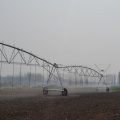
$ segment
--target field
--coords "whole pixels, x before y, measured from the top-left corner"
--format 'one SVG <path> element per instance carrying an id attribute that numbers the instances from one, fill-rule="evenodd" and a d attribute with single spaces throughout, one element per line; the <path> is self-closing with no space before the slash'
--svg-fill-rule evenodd
<path id="1" fill-rule="evenodd" d="M 103 91 L 101 92 L 97 92 L 92 88 L 93 89 L 87 88 L 89 89 L 84 88 L 80 88 L 78 89 L 70 89 L 68 90 L 69 92 L 68 96 L 61 96 L 61 93 L 57 92 L 52 92 L 47 95 L 49 96 L 46 96 L 42 95 L 42 89 L 36 89 L 8 90 L 4 90 L 0 91 L 0 120 L 120 120 L 120 92 L 113 92 L 107 93 Z"/>

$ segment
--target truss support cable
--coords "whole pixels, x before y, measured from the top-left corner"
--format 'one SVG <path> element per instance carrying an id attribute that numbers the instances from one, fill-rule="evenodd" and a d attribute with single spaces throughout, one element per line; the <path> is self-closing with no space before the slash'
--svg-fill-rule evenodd
<path id="1" fill-rule="evenodd" d="M 43 62 L 43 86 L 44 84 L 44 60 Z"/>
<path id="2" fill-rule="evenodd" d="M 34 85 L 34 89 L 36 86 L 36 63 L 35 65 L 35 78 Z"/>
<path id="3" fill-rule="evenodd" d="M 30 84 L 31 80 L 31 66 L 30 64 L 30 68 L 29 79 L 29 89 L 31 86 Z"/>
<path id="4" fill-rule="evenodd" d="M 73 74 L 74 76 L 74 84 L 76 87 L 76 74 L 77 73 Z"/>
<path id="5" fill-rule="evenodd" d="M 49 78 L 49 72 L 48 71 L 50 71 L 50 68 L 48 64 L 47 68 L 47 81 Z"/>
<path id="6" fill-rule="evenodd" d="M 63 88 L 63 86 L 59 75 L 59 71 L 57 67 L 56 69 L 58 77 L 58 79 L 62 88 Z"/>
<path id="7" fill-rule="evenodd" d="M 48 87 L 48 82 L 49 82 L 56 68 L 53 67 L 55 66 L 53 66 L 49 74 L 49 76 L 47 81 L 47 85 Z"/>
<path id="8" fill-rule="evenodd" d="M 4 48 L 4 45 L 2 45 L 2 51 L 3 55 L 7 62 L 8 62 L 8 60 L 6 52 Z M 4 52 L 3 53 L 3 51 L 4 51 Z"/>
<path id="9" fill-rule="evenodd" d="M 13 86 L 14 82 L 14 58 L 13 61 L 13 70 L 12 83 L 12 91 L 14 88 L 14 84 Z M 15 56 L 15 52 L 14 50 L 14 54 Z"/>
<path id="10" fill-rule="evenodd" d="M 98 84 L 99 85 L 103 77 L 104 76 L 101 76 L 99 81 Z"/>
<path id="11" fill-rule="evenodd" d="M 22 74 L 21 76 L 22 72 L 22 59 L 21 57 L 20 69 L 20 87 L 22 87 Z"/>

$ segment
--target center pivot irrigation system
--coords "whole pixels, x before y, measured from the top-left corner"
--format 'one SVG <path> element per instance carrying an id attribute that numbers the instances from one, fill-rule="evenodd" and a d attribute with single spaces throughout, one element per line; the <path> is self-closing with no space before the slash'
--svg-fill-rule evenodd
<path id="1" fill-rule="evenodd" d="M 15 72 L 15 65 L 20 65 L 20 79 L 21 77 L 22 67 L 23 65 L 28 66 L 30 66 L 30 73 L 31 71 L 31 67 L 35 67 L 35 74 L 36 72 L 36 67 L 44 68 L 43 69 L 47 71 L 48 77 L 46 83 L 46 84 L 43 88 L 43 94 L 46 95 L 48 94 L 48 91 L 59 91 L 61 92 L 63 96 L 67 96 L 68 92 L 66 88 L 65 89 L 62 81 L 61 72 L 61 71 L 65 72 L 70 75 L 71 74 L 72 74 L 76 77 L 76 76 L 80 76 L 96 78 L 97 76 L 98 80 L 98 84 L 100 83 L 103 78 L 103 74 L 102 74 L 91 68 L 82 66 L 68 66 L 60 65 L 55 63 L 51 63 L 48 61 L 39 57 L 36 55 L 19 48 L 1 42 L 0 45 L 0 54 L 1 52 L 0 59 L 0 88 L 1 90 L 1 86 L 2 72 L 4 75 L 4 71 L 2 70 L 3 66 L 3 64 L 12 64 L 12 81 L 14 80 Z M 48 85 L 53 77 L 59 82 L 60 86 L 60 88 L 58 89 L 54 89 L 48 88 Z M 106 90 L 108 93 L 109 89 L 106 84 L 105 82 L 106 86 Z M 13 89 L 13 85 L 12 83 L 12 87 Z M 76 80 L 76 78 L 74 79 Z"/>

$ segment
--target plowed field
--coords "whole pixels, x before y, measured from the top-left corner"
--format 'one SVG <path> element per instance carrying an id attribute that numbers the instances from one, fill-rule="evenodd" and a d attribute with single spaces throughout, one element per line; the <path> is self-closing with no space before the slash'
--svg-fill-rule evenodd
<path id="1" fill-rule="evenodd" d="M 89 92 L 81 93 L 69 93 L 68 96 L 61 96 L 61 93 L 52 93 L 47 96 L 43 96 L 42 93 L 34 91 L 27 92 L 27 93 L 23 91 L 22 92 L 14 91 L 5 92 L 1 91 L 0 94 L 0 120 L 120 120 L 120 92 L 112 92 L 108 93 L 102 92 L 93 92 L 87 93 Z"/>

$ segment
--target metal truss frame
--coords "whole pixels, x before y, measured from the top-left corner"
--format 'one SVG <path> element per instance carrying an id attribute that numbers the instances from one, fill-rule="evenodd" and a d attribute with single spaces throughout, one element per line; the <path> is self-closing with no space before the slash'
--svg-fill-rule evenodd
<path id="1" fill-rule="evenodd" d="M 58 68 L 63 69 L 63 71 L 68 71 L 69 73 L 78 74 L 79 76 L 83 76 L 96 77 L 100 77 L 104 76 L 95 70 L 91 68 L 82 66 L 63 66 Z"/>
<path id="2" fill-rule="evenodd" d="M 35 66 L 35 70 L 37 65 L 39 67 L 43 67 L 43 69 L 44 69 L 49 73 L 49 77 L 48 78 L 46 88 L 48 85 L 49 81 L 50 81 L 52 76 L 53 76 L 59 80 L 60 84 L 62 89 L 59 91 L 64 91 L 63 85 L 61 81 L 61 78 L 59 74 L 59 70 L 67 71 L 68 73 L 72 73 L 76 75 L 76 74 L 80 76 L 98 77 L 100 78 L 99 82 L 98 82 L 99 84 L 103 77 L 104 76 L 95 70 L 91 68 L 82 66 L 67 66 L 59 65 L 55 63 L 54 64 L 46 60 L 41 58 L 36 55 L 26 51 L 17 47 L 13 46 L 0 42 L 0 49 L 1 57 L 0 64 L 1 62 L 0 67 L 0 82 L 1 80 L 2 64 L 2 63 L 13 64 L 13 78 L 14 76 L 14 65 L 16 64 L 25 65 L 30 66 L 30 70 L 31 70 L 31 66 Z M 10 57 L 9 59 L 6 51 L 6 47 L 12 49 L 12 50 Z M 21 58 L 20 62 L 16 62 L 15 60 L 16 56 L 18 56 L 19 54 L 20 60 Z M 29 59 L 26 59 L 25 57 L 26 53 L 29 57 Z M 32 62 L 34 59 L 35 63 L 33 64 Z M 55 75 L 54 73 L 56 72 L 57 74 Z M 20 69 L 21 71 L 21 66 Z M 4 61 L 3 59 L 4 57 Z M 42 60 L 42 64 L 41 62 Z"/>

